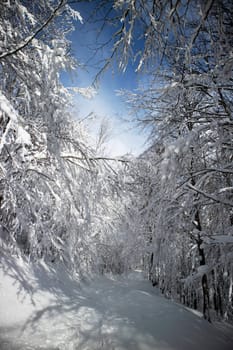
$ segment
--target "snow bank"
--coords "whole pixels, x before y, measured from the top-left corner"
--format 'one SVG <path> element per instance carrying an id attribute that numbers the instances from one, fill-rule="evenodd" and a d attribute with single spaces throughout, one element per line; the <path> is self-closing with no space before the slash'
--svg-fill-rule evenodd
<path id="1" fill-rule="evenodd" d="M 26 349 L 25 344 L 32 343 L 31 348 L 28 344 L 28 349 L 34 349 L 36 345 L 40 345 L 50 341 L 45 337 L 49 338 L 50 330 L 50 323 L 49 319 L 54 314 L 58 314 L 65 304 L 75 298 L 77 292 L 80 288 L 79 282 L 69 275 L 63 265 L 55 267 L 47 265 L 43 260 L 37 263 L 29 263 L 21 257 L 9 256 L 6 251 L 2 251 L 0 261 L 0 350 L 10 349 Z M 42 328 L 42 339 L 40 329 L 39 333 L 33 331 L 42 320 L 47 322 L 42 322 L 45 332 L 45 335 Z M 36 334 L 34 339 L 31 333 Z M 17 344 L 16 348 L 11 344 Z"/>
<path id="2" fill-rule="evenodd" d="M 219 350 L 231 350 L 233 345 L 232 327 L 226 328 L 223 323 L 220 330 L 178 305 L 160 296 L 158 290 L 152 287 L 149 282 L 144 280 L 139 270 L 122 277 L 98 277 L 91 281 L 81 283 L 73 277 L 61 266 L 55 268 L 42 262 L 35 264 L 28 264 L 26 260 L 10 256 L 3 251 L 0 262 L 0 350 L 101 350 L 200 350 L 204 349 Z"/>

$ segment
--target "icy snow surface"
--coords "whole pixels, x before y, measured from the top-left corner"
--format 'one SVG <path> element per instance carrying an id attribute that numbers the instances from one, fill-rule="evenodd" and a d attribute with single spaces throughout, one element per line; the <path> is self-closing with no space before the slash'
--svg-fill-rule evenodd
<path id="1" fill-rule="evenodd" d="M 233 349 L 233 338 L 231 334 L 232 328 L 223 324 L 218 329 L 183 307 L 172 302 L 159 295 L 159 292 L 143 279 L 140 273 L 135 273 L 123 278 L 100 277 L 93 280 L 80 283 L 69 276 L 62 267 L 52 268 L 42 262 L 38 264 L 28 264 L 22 259 L 10 257 L 1 251 L 0 270 L 0 350 L 27 350 L 31 349 L 62 350 L 166 350 L 227 350 Z"/>

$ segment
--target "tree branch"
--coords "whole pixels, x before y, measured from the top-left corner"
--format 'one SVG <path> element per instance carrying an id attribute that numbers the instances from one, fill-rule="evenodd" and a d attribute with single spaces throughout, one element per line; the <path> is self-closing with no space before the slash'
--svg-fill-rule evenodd
<path id="1" fill-rule="evenodd" d="M 27 38 L 17 47 L 7 52 L 0 55 L 0 59 L 3 59 L 7 57 L 15 54 L 20 51 L 24 48 L 41 32 L 49 23 L 56 15 L 60 8 L 64 6 L 66 2 L 66 0 L 60 0 L 59 4 L 57 6 L 52 13 L 48 18 L 36 31 L 36 32 Z"/>
<path id="2" fill-rule="evenodd" d="M 61 158 L 66 159 L 73 159 L 80 160 L 84 161 L 88 159 L 90 161 L 97 161 L 101 160 L 108 161 L 115 161 L 124 163 L 128 163 L 131 161 L 124 159 L 117 158 L 105 157 L 87 157 L 87 159 L 82 157 L 80 157 L 73 155 L 62 155 Z"/>
<path id="3" fill-rule="evenodd" d="M 49 180 L 54 182 L 54 179 L 53 179 L 49 176 L 41 172 L 36 169 L 32 168 L 28 168 L 27 170 L 26 168 L 26 172 L 30 172 L 30 171 L 34 172 L 43 177 L 47 178 Z"/>
<path id="4" fill-rule="evenodd" d="M 187 184 L 187 187 L 196 192 L 203 195 L 205 197 L 214 201 L 215 202 L 229 206 L 233 207 L 233 202 L 230 202 L 225 200 L 221 200 L 218 198 L 197 188 L 190 184 Z"/>

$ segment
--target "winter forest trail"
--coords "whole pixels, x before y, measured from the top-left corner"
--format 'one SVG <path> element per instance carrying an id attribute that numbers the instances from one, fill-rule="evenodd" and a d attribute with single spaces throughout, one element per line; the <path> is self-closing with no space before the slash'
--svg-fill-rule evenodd
<path id="1" fill-rule="evenodd" d="M 72 279 L 61 269 L 56 270 L 50 269 L 44 264 L 29 267 L 23 262 L 19 263 L 6 258 L 0 268 L 0 350 L 7 350 L 101 350 L 203 350 L 228 350 L 232 349 L 233 339 L 223 331 L 221 331 L 183 307 L 172 302 L 159 295 L 158 291 L 142 278 L 140 273 L 134 273 L 127 277 L 114 278 L 100 277 L 81 285 Z"/>

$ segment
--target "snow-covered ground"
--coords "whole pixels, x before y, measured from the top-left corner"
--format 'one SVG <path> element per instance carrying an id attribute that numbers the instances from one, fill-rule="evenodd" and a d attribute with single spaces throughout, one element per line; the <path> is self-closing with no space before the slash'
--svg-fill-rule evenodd
<path id="1" fill-rule="evenodd" d="M 143 279 L 139 272 L 123 278 L 100 277 L 84 283 L 80 283 L 69 276 L 62 267 L 54 269 L 42 262 L 38 264 L 28 264 L 22 259 L 10 257 L 3 252 L 1 256 L 0 267 L 0 350 L 27 350 L 31 349 L 62 350 L 156 350 L 227 350 L 233 349 L 233 329 L 228 325 L 221 325 L 221 329 L 217 328 L 185 308 L 170 301 L 159 295 L 159 292 Z"/>

